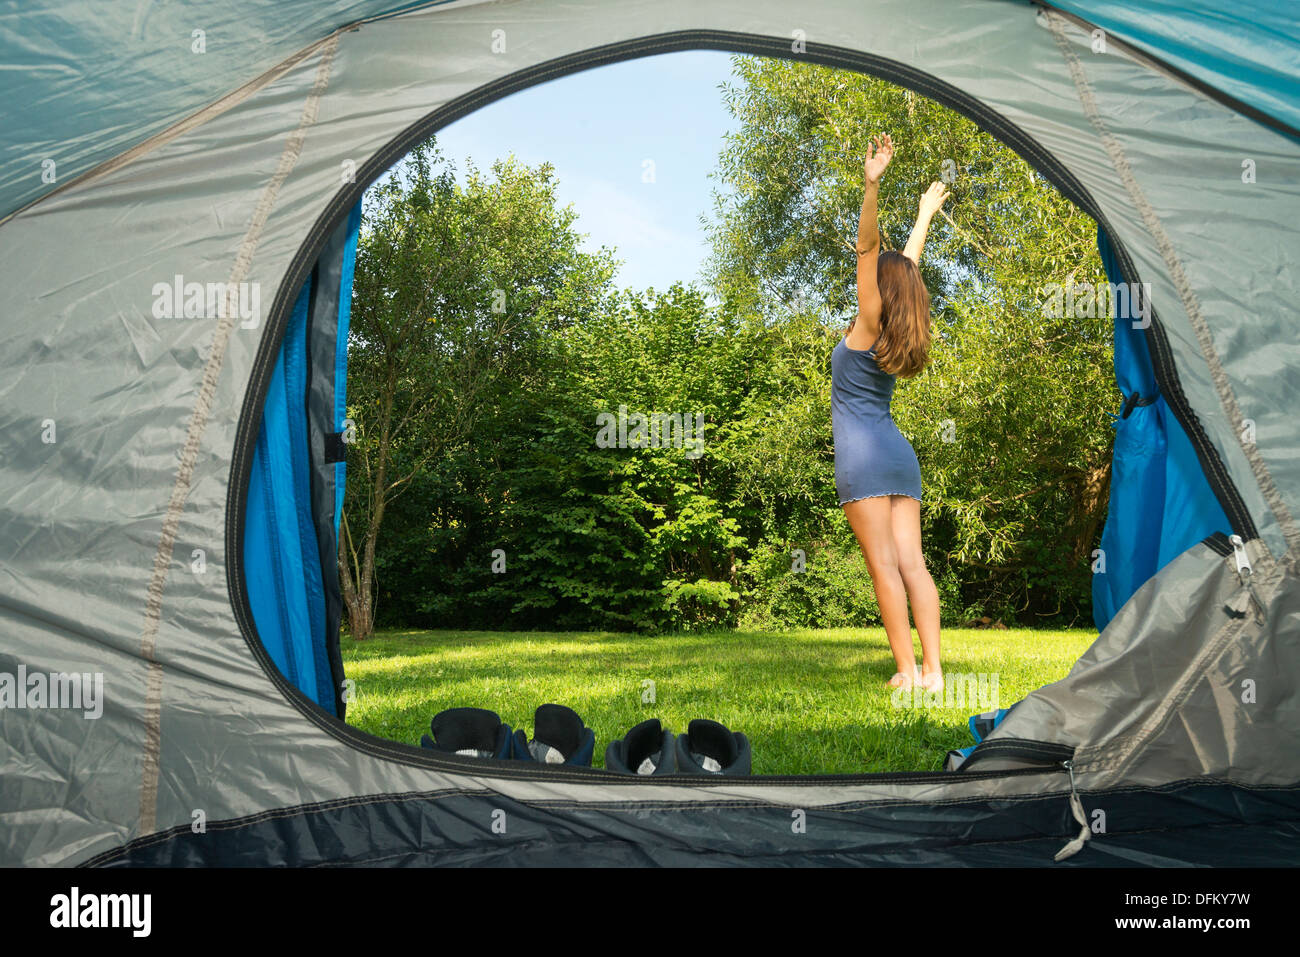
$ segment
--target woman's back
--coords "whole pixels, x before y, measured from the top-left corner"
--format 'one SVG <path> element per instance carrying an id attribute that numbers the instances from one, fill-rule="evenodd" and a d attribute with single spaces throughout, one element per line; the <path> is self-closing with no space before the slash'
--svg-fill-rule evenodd
<path id="1" fill-rule="evenodd" d="M 864 351 L 847 346 L 847 335 L 838 342 L 831 356 L 832 378 L 832 418 L 843 415 L 863 417 L 889 416 L 892 397 L 895 385 L 895 377 L 881 370 L 875 359 L 874 347 Z"/>
<path id="2" fill-rule="evenodd" d="M 874 348 L 863 351 L 848 346 L 846 338 L 838 342 L 832 353 L 832 427 L 835 452 L 836 483 L 841 505 L 859 499 L 887 495 L 904 495 L 920 500 L 922 493 L 919 465 L 912 448 L 893 421 L 890 408 L 896 377 L 881 370 L 875 359 Z"/>

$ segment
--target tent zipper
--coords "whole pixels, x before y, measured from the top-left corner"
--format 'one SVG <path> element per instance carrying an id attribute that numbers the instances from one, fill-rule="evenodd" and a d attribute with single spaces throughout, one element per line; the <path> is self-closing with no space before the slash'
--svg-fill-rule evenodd
<path id="1" fill-rule="evenodd" d="M 1072 817 L 1080 827 L 1080 832 L 1055 854 L 1053 860 L 1059 862 L 1075 855 L 1091 837 L 1091 829 L 1077 790 L 1074 772 L 1075 749 L 1067 745 L 1049 742 L 1038 742 L 1015 739 L 994 740 L 981 743 L 956 773 L 960 773 L 977 754 L 1014 757 L 1041 762 L 1044 767 L 1067 772 L 1070 780 L 1069 805 Z M 1056 760 L 1044 760 L 1052 754 L 1059 756 Z"/>
<path id="2" fill-rule="evenodd" d="M 1075 751 L 1074 747 L 1053 742 L 1043 742 L 1012 738 L 984 739 L 954 773 L 961 773 L 980 760 L 990 757 L 1006 757 L 1019 759 L 1036 764 L 1041 767 L 1063 767 L 1062 762 L 1073 758 Z"/>
<path id="3" fill-rule="evenodd" d="M 1070 782 L 1069 804 L 1074 819 L 1080 826 L 1079 834 L 1058 851 L 1053 859 L 1058 862 L 1073 856 L 1078 852 L 1091 837 L 1091 830 L 1088 823 L 1087 818 L 1077 792 L 1074 773 L 1073 759 L 1067 759 L 1061 762 L 1061 766 L 1069 772 Z"/>
<path id="4" fill-rule="evenodd" d="M 1220 555 L 1226 557 L 1233 554 L 1233 547 L 1227 535 L 1220 531 L 1216 531 L 1204 539 L 1202 543 Z"/>
<path id="5" fill-rule="evenodd" d="M 1263 604 L 1254 588 L 1252 579 L 1253 571 L 1242 537 L 1234 533 L 1230 538 L 1237 574 L 1242 586 L 1241 590 L 1230 599 L 1224 606 L 1232 617 L 1244 617 L 1253 605 L 1256 621 L 1264 622 L 1266 614 Z"/>

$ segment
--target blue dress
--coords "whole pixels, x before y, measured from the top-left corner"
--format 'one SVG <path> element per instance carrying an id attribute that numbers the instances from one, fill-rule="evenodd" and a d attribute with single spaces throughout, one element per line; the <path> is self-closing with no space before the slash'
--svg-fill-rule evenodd
<path id="1" fill-rule="evenodd" d="M 909 442 L 898 429 L 891 416 L 890 405 L 895 385 L 895 377 L 881 370 L 875 359 L 874 345 L 867 351 L 850 348 L 844 336 L 834 348 L 831 359 L 832 377 L 831 401 L 836 483 L 840 504 L 876 496 L 903 495 L 922 500 L 922 486 L 918 460 Z"/>

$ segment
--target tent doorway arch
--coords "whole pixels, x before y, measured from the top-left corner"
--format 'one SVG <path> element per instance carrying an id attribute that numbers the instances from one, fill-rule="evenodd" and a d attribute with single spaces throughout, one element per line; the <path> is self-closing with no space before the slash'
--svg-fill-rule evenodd
<path id="1" fill-rule="evenodd" d="M 1099 223 L 1099 241 L 1113 282 L 1139 286 L 1140 280 L 1124 246 L 1113 240 L 1105 215 L 1084 185 L 1059 160 L 1028 133 L 964 91 L 904 63 L 855 50 L 817 45 L 795 54 L 788 39 L 734 31 L 684 30 L 588 49 L 516 72 L 465 94 L 436 109 L 394 135 L 383 148 L 358 169 L 355 181 L 341 187 L 312 227 L 291 271 L 276 293 L 241 416 L 230 494 L 229 553 L 237 557 L 231 566 L 231 586 L 247 642 L 272 672 L 282 672 L 259 640 L 242 561 L 254 447 L 261 430 L 266 389 L 280 353 L 280 340 L 295 306 L 301 307 L 303 286 L 314 274 L 331 241 L 336 254 L 343 248 L 337 237 L 351 219 L 354 231 L 363 192 L 414 147 L 467 114 L 536 85 L 616 62 L 689 50 L 709 50 L 762 56 L 852 70 L 892 82 L 959 112 L 1017 152 L 1072 202 Z M 1144 401 L 1140 390 L 1125 394 L 1148 405 L 1163 396 L 1190 440 L 1222 512 L 1237 517 L 1231 529 L 1256 538 L 1252 521 L 1183 393 L 1155 310 L 1139 337 L 1130 336 L 1128 346 L 1141 353 L 1137 361 L 1155 373 Z M 1154 552 L 1123 588 L 1121 602 L 1159 568 Z M 1209 534 L 1217 518 L 1212 514 L 1204 531 L 1182 531 L 1177 553 Z M 338 611 L 330 617 L 330 659 L 341 669 L 337 648 Z M 334 713 L 344 710 L 341 692 Z M 321 556 L 331 554 L 322 543 Z M 428 752 L 412 748 L 421 758 Z M 341 687 L 341 671 L 334 686 Z"/>

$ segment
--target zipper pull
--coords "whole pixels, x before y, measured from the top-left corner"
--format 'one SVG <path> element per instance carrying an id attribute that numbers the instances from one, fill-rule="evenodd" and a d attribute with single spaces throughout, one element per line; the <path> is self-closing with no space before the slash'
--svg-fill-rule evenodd
<path id="1" fill-rule="evenodd" d="M 1060 861 L 1070 857 L 1077 853 L 1091 837 L 1091 831 L 1082 805 L 1076 791 L 1073 764 L 1072 760 L 1068 759 L 1060 763 L 1070 774 L 1070 795 L 1069 800 L 1072 813 L 1077 823 L 1082 826 L 1079 835 L 1066 844 L 1054 857 L 1054 861 Z"/>
<path id="2" fill-rule="evenodd" d="M 1233 548 L 1237 571 L 1244 584 L 1252 572 L 1252 567 L 1247 553 L 1244 546 L 1244 542 L 1240 535 L 1234 534 L 1229 538 Z"/>
<path id="3" fill-rule="evenodd" d="M 1263 622 L 1265 615 L 1263 606 L 1254 589 L 1252 580 L 1253 570 L 1242 539 L 1239 535 L 1235 534 L 1230 537 L 1238 576 L 1244 589 L 1228 601 L 1224 608 L 1235 617 L 1243 617 L 1253 604 L 1255 608 L 1257 620 Z"/>

